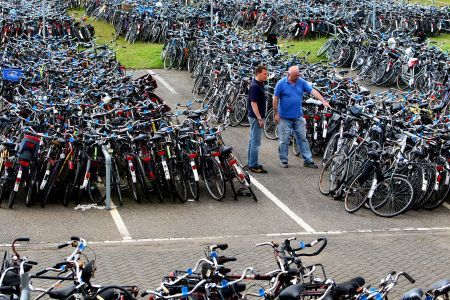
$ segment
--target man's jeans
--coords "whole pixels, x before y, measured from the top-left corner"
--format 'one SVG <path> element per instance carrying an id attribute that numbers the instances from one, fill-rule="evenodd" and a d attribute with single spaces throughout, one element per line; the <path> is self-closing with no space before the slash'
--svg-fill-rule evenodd
<path id="1" fill-rule="evenodd" d="M 262 130 L 259 126 L 258 120 L 256 118 L 248 117 L 250 125 L 250 134 L 248 150 L 248 164 L 249 168 L 255 168 L 259 166 L 258 161 L 258 157 L 259 149 L 261 145 L 261 138 Z"/>
<path id="2" fill-rule="evenodd" d="M 290 137 L 292 131 L 295 135 L 297 143 L 303 158 L 305 162 L 312 162 L 312 156 L 306 136 L 306 120 L 302 117 L 295 119 L 286 119 L 280 118 L 278 126 L 279 144 L 279 156 L 282 163 L 288 163 L 288 150 L 290 142 Z"/>

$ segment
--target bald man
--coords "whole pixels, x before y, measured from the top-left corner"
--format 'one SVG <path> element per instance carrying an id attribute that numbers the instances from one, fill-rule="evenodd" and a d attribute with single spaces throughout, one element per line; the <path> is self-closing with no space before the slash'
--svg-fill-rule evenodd
<path id="1" fill-rule="evenodd" d="M 311 87 L 304 79 L 300 78 L 300 72 L 298 66 L 290 66 L 287 76 L 278 81 L 275 88 L 273 99 L 274 116 L 275 120 L 278 124 L 279 146 L 279 155 L 281 167 L 288 168 L 288 151 L 290 134 L 293 130 L 301 153 L 304 160 L 304 166 L 311 168 L 319 168 L 313 160 L 309 145 L 306 136 L 306 121 L 303 117 L 302 101 L 304 92 L 309 93 L 322 102 L 327 107 L 331 107 L 319 92 Z"/>

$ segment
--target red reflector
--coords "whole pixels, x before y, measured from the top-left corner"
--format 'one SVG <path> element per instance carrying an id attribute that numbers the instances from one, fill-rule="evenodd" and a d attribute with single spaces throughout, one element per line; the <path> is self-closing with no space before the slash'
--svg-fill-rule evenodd
<path id="1" fill-rule="evenodd" d="M 21 178 L 17 177 L 15 181 L 16 183 L 20 183 L 21 182 Z"/>
<path id="2" fill-rule="evenodd" d="M 233 159 L 228 162 L 229 166 L 232 166 L 236 164 L 237 162 L 237 160 L 235 159 Z"/>
<path id="3" fill-rule="evenodd" d="M 126 160 L 130 161 L 133 160 L 134 157 L 130 155 L 127 155 L 126 158 Z"/>
<path id="4" fill-rule="evenodd" d="M 444 170 L 444 166 L 440 165 L 437 165 L 436 168 L 436 170 L 440 172 Z"/>
<path id="5" fill-rule="evenodd" d="M 193 165 L 192 167 L 191 165 L 192 170 L 197 170 L 197 165 Z"/>
<path id="6" fill-rule="evenodd" d="M 330 113 L 326 113 L 325 116 L 327 118 L 331 118 L 332 116 L 332 114 Z"/>
<path id="7" fill-rule="evenodd" d="M 28 139 L 34 141 L 38 143 L 40 142 L 40 139 L 37 137 L 29 135 L 25 135 L 24 138 L 24 139 Z"/>
<path id="8" fill-rule="evenodd" d="M 357 139 L 359 142 L 363 141 L 363 138 L 362 137 L 358 137 Z"/>
<path id="9" fill-rule="evenodd" d="M 309 115 L 304 115 L 304 119 L 307 120 L 310 118 Z"/>
<path id="10" fill-rule="evenodd" d="M 217 151 L 218 152 L 212 152 L 211 155 L 215 157 L 221 156 L 220 155 L 221 153 Z"/>
<path id="11" fill-rule="evenodd" d="M 29 162 L 21 160 L 20 162 L 19 160 L 20 165 L 24 167 L 28 167 L 29 166 Z"/>
<path id="12" fill-rule="evenodd" d="M 442 177 L 443 176 L 439 175 L 437 177 L 437 182 L 439 182 L 440 183 L 442 179 Z"/>
<path id="13" fill-rule="evenodd" d="M 313 118 L 315 119 L 313 120 L 320 120 L 321 119 L 320 116 L 316 115 L 315 114 Z"/>
<path id="14" fill-rule="evenodd" d="M 53 159 L 49 159 L 49 161 L 50 165 L 54 166 L 56 162 L 57 161 Z"/>
<path id="15" fill-rule="evenodd" d="M 34 149 L 35 148 L 35 144 L 31 142 L 25 142 L 25 147 L 29 148 L 30 149 Z"/>
<path id="16" fill-rule="evenodd" d="M 8 161 L 6 161 L 2 164 L 4 164 L 5 168 L 11 168 L 13 165 L 13 163 Z"/>
<path id="17" fill-rule="evenodd" d="M 69 170 L 73 170 L 74 168 L 74 163 L 71 161 L 69 161 L 68 164 Z"/>
<path id="18" fill-rule="evenodd" d="M 90 173 L 86 173 L 85 176 L 86 179 L 88 179 L 92 176 L 91 175 Z"/>
<path id="19" fill-rule="evenodd" d="M 240 179 L 240 180 L 244 180 L 245 178 L 244 174 L 240 173 L 238 174 Z"/>
<path id="20" fill-rule="evenodd" d="M 189 158 L 193 159 L 198 157 L 198 154 L 196 153 L 191 153 L 190 155 L 189 153 Z"/>
<path id="21" fill-rule="evenodd" d="M 155 172 L 149 172 L 149 175 L 150 179 L 155 179 L 156 177 L 154 173 Z"/>
<path id="22" fill-rule="evenodd" d="M 143 158 L 144 163 L 145 162 L 149 162 L 151 159 L 151 157 L 149 156 L 147 156 Z"/>
<path id="23" fill-rule="evenodd" d="M 164 150 L 160 151 L 158 151 L 157 154 L 158 156 L 162 156 L 166 155 L 166 151 Z"/>

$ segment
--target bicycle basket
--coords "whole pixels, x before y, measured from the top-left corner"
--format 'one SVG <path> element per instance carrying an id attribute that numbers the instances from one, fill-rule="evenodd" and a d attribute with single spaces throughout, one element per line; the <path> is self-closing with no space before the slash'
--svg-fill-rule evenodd
<path id="1" fill-rule="evenodd" d="M 2 76 L 3 80 L 13 82 L 19 82 L 21 77 L 23 77 L 24 74 L 22 70 L 21 69 L 13 68 L 9 68 L 5 69 L 2 69 Z"/>
<path id="2" fill-rule="evenodd" d="M 19 145 L 19 148 L 17 152 L 17 156 L 22 159 L 28 161 L 35 160 L 37 159 L 40 143 L 40 138 L 29 135 L 25 135 Z"/>

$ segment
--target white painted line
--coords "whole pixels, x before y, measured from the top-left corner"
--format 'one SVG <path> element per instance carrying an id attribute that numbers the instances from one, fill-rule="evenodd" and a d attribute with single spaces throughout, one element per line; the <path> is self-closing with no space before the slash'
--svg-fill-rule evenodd
<path id="1" fill-rule="evenodd" d="M 111 200 L 111 204 L 114 208 L 110 210 L 111 215 L 115 223 L 118 230 L 121 235 L 123 240 L 132 240 L 132 238 L 125 224 L 113 202 Z"/>
<path id="2" fill-rule="evenodd" d="M 450 227 L 439 227 L 419 228 L 407 227 L 405 228 L 364 229 L 359 229 L 348 231 L 344 230 L 340 231 L 317 231 L 313 233 L 309 232 L 276 233 L 241 235 L 218 236 L 198 237 L 180 237 L 158 238 L 132 239 L 131 237 L 123 240 L 121 240 L 88 241 L 89 244 L 98 244 L 102 245 L 117 244 L 149 243 L 172 242 L 177 242 L 196 241 L 203 242 L 206 240 L 216 241 L 222 239 L 237 239 L 253 237 L 254 238 L 261 238 L 282 237 L 287 235 L 294 236 L 308 236 L 337 235 L 360 234 L 397 234 L 401 232 L 421 234 L 429 234 L 429 231 L 440 232 L 450 232 Z M 44 247 L 53 247 L 58 245 L 61 243 L 49 242 L 40 242 L 36 243 L 26 243 L 29 245 Z M 11 243 L 0 243 L 0 247 L 11 247 Z"/>
<path id="3" fill-rule="evenodd" d="M 305 230 L 310 233 L 312 233 L 316 232 L 314 228 L 313 228 L 308 224 L 301 218 L 290 209 L 280 200 L 274 195 L 265 187 L 251 175 L 250 176 L 249 174 L 251 183 L 253 184 L 263 193 L 276 205 L 301 227 Z"/>
<path id="4" fill-rule="evenodd" d="M 450 204 L 445 202 L 444 201 L 443 206 L 450 210 Z"/>
<path id="5" fill-rule="evenodd" d="M 157 80 L 163 84 L 172 94 L 178 94 L 172 86 L 166 82 L 166 81 L 153 71 L 152 70 L 148 70 L 148 72 L 151 72 L 152 76 Z"/>

